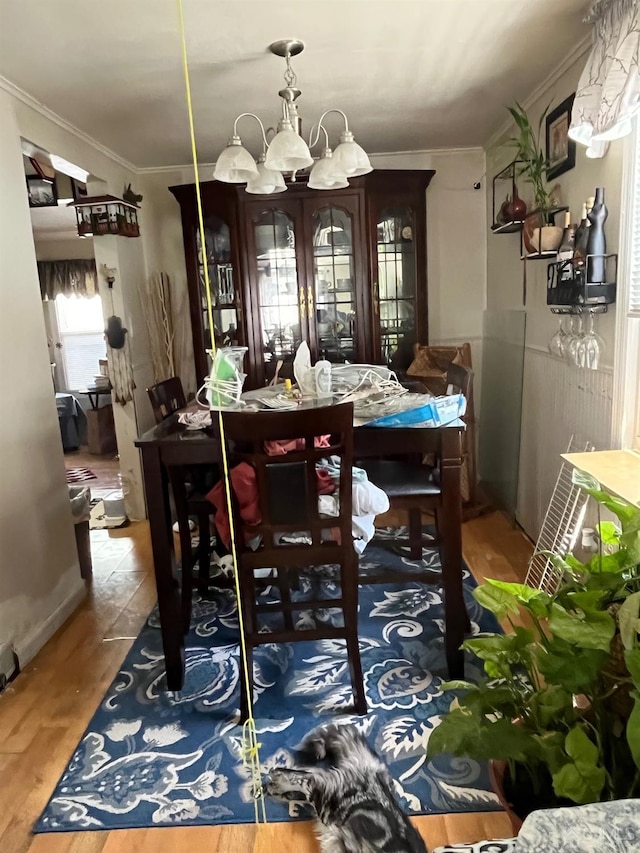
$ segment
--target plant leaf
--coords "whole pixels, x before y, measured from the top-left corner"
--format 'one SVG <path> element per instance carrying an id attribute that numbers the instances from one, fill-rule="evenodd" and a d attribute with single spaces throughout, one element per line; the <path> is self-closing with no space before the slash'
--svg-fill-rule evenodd
<path id="1" fill-rule="evenodd" d="M 504 718 L 489 722 L 482 714 L 471 713 L 465 709 L 455 709 L 447 714 L 431 734 L 427 748 L 427 756 L 429 760 L 441 753 L 448 753 L 472 758 L 476 760 L 500 759 L 522 761 L 537 747 L 532 736 L 521 727 Z"/>
<path id="2" fill-rule="evenodd" d="M 575 763 L 567 763 L 559 770 L 552 774 L 554 791 L 558 797 L 569 799 L 578 804 L 585 804 L 599 801 L 606 778 L 605 769 L 601 767 L 588 768 L 579 768 Z"/>
<path id="3" fill-rule="evenodd" d="M 595 766 L 598 760 L 598 749 L 585 733 L 583 729 L 579 726 L 575 726 L 569 732 L 566 737 L 565 746 L 567 753 L 578 765 L 587 767 L 591 766 Z"/>
<path id="4" fill-rule="evenodd" d="M 639 509 L 623 499 L 616 497 L 601 489 L 600 483 L 591 475 L 578 469 L 574 469 L 572 473 L 572 481 L 618 517 L 623 525 L 623 531 L 626 523 L 630 523 L 635 516 L 640 516 L 640 509 Z"/>
<path id="5" fill-rule="evenodd" d="M 547 684 L 557 684 L 574 694 L 591 692 L 604 664 L 607 662 L 608 654 L 601 650 L 583 649 L 578 656 L 575 652 L 575 647 L 557 637 L 553 637 L 546 648 L 537 647 L 535 657 L 535 662 L 540 673 L 545 680 Z"/>
<path id="6" fill-rule="evenodd" d="M 640 648 L 634 648 L 628 651 L 625 651 L 624 655 L 625 663 L 635 687 L 640 690 Z"/>
<path id="7" fill-rule="evenodd" d="M 532 705 L 542 728 L 546 729 L 553 726 L 553 724 L 571 717 L 573 713 L 572 695 L 561 685 L 548 685 L 533 695 Z"/>
<path id="8" fill-rule="evenodd" d="M 509 613 L 519 613 L 519 608 L 517 600 L 512 594 L 486 584 L 477 587 L 473 592 L 474 597 L 479 604 L 486 609 L 490 610 L 498 619 L 502 619 Z"/>
<path id="9" fill-rule="evenodd" d="M 636 592 L 627 597 L 618 610 L 617 619 L 622 642 L 626 650 L 630 651 L 636 646 L 638 634 L 640 633 L 640 592 Z"/>
<path id="10" fill-rule="evenodd" d="M 542 611 L 546 613 L 547 607 L 545 606 L 551 603 L 551 596 L 542 590 L 539 590 L 523 584 L 501 581 L 492 579 L 487 579 L 486 583 L 495 588 L 514 596 L 519 603 L 531 610 L 533 601 L 542 606 Z M 536 614 L 541 616 L 540 608 L 534 605 Z"/>
<path id="11" fill-rule="evenodd" d="M 440 689 L 444 691 L 455 690 L 471 690 L 478 689 L 478 685 L 473 683 L 462 680 L 453 680 L 444 682 L 440 685 Z"/>
<path id="12" fill-rule="evenodd" d="M 604 544 L 612 545 L 616 545 L 619 543 L 620 531 L 612 521 L 605 520 L 597 524 L 596 527 L 599 537 Z"/>
<path id="13" fill-rule="evenodd" d="M 634 704 L 628 719 L 626 729 L 626 737 L 628 745 L 636 767 L 640 769 L 640 694 L 636 689 L 630 693 L 634 700 Z"/>
<path id="14" fill-rule="evenodd" d="M 598 800 L 606 780 L 605 768 L 599 765 L 600 757 L 597 746 L 593 743 L 580 726 L 574 726 L 567 735 L 565 741 L 565 751 L 574 763 L 567 763 L 552 775 L 555 793 L 559 796 L 568 798 L 577 803 L 586 803 Z"/>
<path id="15" fill-rule="evenodd" d="M 608 652 L 615 630 L 615 624 L 613 618 L 605 611 L 582 611 L 570 612 L 560 605 L 554 602 L 551 609 L 551 616 L 549 622 L 549 630 L 556 636 L 583 649 L 598 649 Z"/>

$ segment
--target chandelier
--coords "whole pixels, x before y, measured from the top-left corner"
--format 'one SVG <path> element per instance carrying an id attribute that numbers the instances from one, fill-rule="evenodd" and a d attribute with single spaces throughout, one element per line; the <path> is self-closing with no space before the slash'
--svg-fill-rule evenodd
<path id="1" fill-rule="evenodd" d="M 282 102 L 282 114 L 276 129 L 266 129 L 259 117 L 252 113 L 242 113 L 235 119 L 232 136 L 216 161 L 213 177 L 222 182 L 234 184 L 246 184 L 246 192 L 254 194 L 269 194 L 282 192 L 287 189 L 283 175 L 289 173 L 294 181 L 296 172 L 311 167 L 307 184 L 311 189 L 330 190 L 348 187 L 348 179 L 373 170 L 365 150 L 356 143 L 345 113 L 338 109 L 326 110 L 311 131 L 308 144 L 302 136 L 300 117 L 296 101 L 302 91 L 296 87 L 297 79 L 291 65 L 291 58 L 301 53 L 304 48 L 304 43 L 294 38 L 273 42 L 268 50 L 287 61 L 284 75 L 285 87 L 279 91 Z M 261 128 L 262 152 L 257 162 L 243 144 L 238 132 L 238 122 L 245 118 L 254 118 Z M 329 113 L 338 113 L 344 121 L 344 128 L 339 138 L 339 143 L 333 153 L 329 145 L 329 136 L 323 122 Z M 324 148 L 319 158 L 315 160 L 310 151 L 324 139 Z M 273 134 L 271 140 L 267 141 L 268 134 Z"/>

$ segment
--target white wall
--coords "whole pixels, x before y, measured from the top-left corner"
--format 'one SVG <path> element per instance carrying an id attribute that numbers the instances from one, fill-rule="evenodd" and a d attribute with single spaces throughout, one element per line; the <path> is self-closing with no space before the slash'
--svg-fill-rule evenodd
<path id="1" fill-rule="evenodd" d="M 546 261 L 526 261 L 526 330 L 517 518 L 531 537 L 537 537 L 560 463 L 559 453 L 565 449 L 572 433 L 591 440 L 600 448 L 608 446 L 610 439 L 611 381 L 615 336 L 615 305 L 605 315 L 596 318 L 596 331 L 604 338 L 605 345 L 598 377 L 588 376 L 589 372 L 560 363 L 548 354 L 548 343 L 558 326 L 558 319 L 546 305 Z M 588 160 L 584 147 L 577 145 L 576 166 L 549 184 L 549 188 L 559 183 L 562 203 L 570 207 L 572 221 L 578 221 L 583 201 L 594 194 L 596 186 L 605 187 L 609 217 L 606 224 L 607 246 L 610 253 L 618 250 L 624 140 L 613 142 L 605 159 Z M 487 304 L 489 308 L 522 308 L 524 264 L 520 259 L 520 235 L 494 235 L 488 232 L 487 273 Z M 528 106 L 527 111 L 534 127 L 547 104 L 557 105 L 574 92 L 586 60 L 584 54 Z M 513 151 L 495 142 L 487 151 L 487 208 L 491 207 L 491 177 L 513 158 Z M 520 194 L 529 202 L 526 184 L 522 183 Z"/>
<path id="2" fill-rule="evenodd" d="M 170 276 L 172 309 L 174 325 L 174 351 L 176 359 L 176 370 L 181 379 L 187 396 L 196 392 L 196 383 L 183 238 L 179 204 L 167 187 L 193 181 L 193 174 L 185 176 L 182 169 L 143 173 L 137 183 L 139 190 L 144 196 L 145 215 L 142 236 L 148 272 L 164 272 Z"/>
<path id="3" fill-rule="evenodd" d="M 92 238 L 50 239 L 44 239 L 35 234 L 34 235 L 37 260 L 42 261 L 67 260 L 70 259 L 91 259 L 95 257 Z"/>
<path id="4" fill-rule="evenodd" d="M 98 271 L 103 263 L 117 267 L 118 273 L 113 293 L 118 314 L 129 331 L 136 388 L 135 401 L 122 405 L 114 403 L 114 421 L 123 478 L 127 487 L 126 504 L 128 516 L 133 519 L 145 518 L 146 513 L 139 453 L 133 444 L 138 434 L 153 424 L 152 413 L 145 391 L 146 387 L 153 382 L 147 333 L 140 290 L 146 277 L 145 262 L 142 240 L 101 236 L 92 240 Z M 132 166 L 65 125 L 63 121 L 53 120 L 43 111 L 36 110 L 16 92 L 13 101 L 19 132 L 23 138 L 47 151 L 63 158 L 90 173 L 89 185 L 116 196 L 121 196 L 124 188 L 131 182 L 136 189 L 136 174 Z M 103 279 L 99 274 L 100 288 L 105 319 L 111 314 L 111 299 Z M 142 234 L 144 230 L 145 209 L 139 212 Z"/>
<path id="5" fill-rule="evenodd" d="M 0 90 L 0 302 L 0 353 L 2 398 L 6 403 L 5 415 L 0 421 L 0 468 L 2 475 L 0 506 L 0 640 L 14 645 L 22 664 L 26 663 L 55 631 L 84 595 L 84 583 L 80 578 L 72 520 L 64 470 L 63 454 L 51 378 L 28 203 L 25 191 L 19 131 L 12 99 Z"/>

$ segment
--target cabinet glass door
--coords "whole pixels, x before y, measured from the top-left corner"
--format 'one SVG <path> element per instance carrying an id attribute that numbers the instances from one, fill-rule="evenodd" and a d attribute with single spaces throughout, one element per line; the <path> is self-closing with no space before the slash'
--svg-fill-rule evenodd
<path id="1" fill-rule="evenodd" d="M 306 336 L 303 324 L 307 309 L 304 289 L 298 288 L 298 267 L 296 257 L 296 241 L 293 218 L 281 210 L 268 210 L 261 213 L 253 222 L 253 229 L 256 256 L 258 307 L 266 382 L 273 377 L 278 361 L 291 362 L 300 343 Z"/>
<path id="2" fill-rule="evenodd" d="M 416 339 L 416 317 L 417 307 L 416 280 L 416 261 L 413 214 L 412 209 L 407 208 L 388 208 L 381 213 L 376 226 L 377 272 L 377 307 L 379 327 L 380 356 L 384 363 L 397 367 L 412 357 L 412 349 Z"/>
<path id="3" fill-rule="evenodd" d="M 239 327 L 239 312 L 238 297 L 231 257 L 231 244 L 229 227 L 225 222 L 217 217 L 210 217 L 205 220 L 204 226 L 206 250 L 212 303 L 216 346 L 236 345 L 244 343 Z M 200 305 L 202 313 L 202 325 L 205 349 L 211 349 L 211 333 L 209 321 L 202 249 L 199 228 L 196 235 L 200 289 Z"/>
<path id="4" fill-rule="evenodd" d="M 328 207 L 314 213 L 312 219 L 312 239 L 314 279 L 309 308 L 310 323 L 315 319 L 315 334 L 318 356 L 333 362 L 356 361 L 355 319 L 356 315 L 354 253 L 352 216 L 342 208 Z"/>

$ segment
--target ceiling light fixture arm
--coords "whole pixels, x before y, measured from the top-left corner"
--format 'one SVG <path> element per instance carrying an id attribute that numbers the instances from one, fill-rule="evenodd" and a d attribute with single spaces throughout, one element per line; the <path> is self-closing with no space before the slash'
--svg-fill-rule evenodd
<path id="1" fill-rule="evenodd" d="M 233 137 L 238 139 L 237 127 L 239 120 L 245 117 L 251 117 L 255 119 L 258 123 L 260 127 L 263 143 L 263 151 L 266 151 L 268 147 L 268 143 L 266 137 L 265 129 L 263 124 L 261 120 L 258 116 L 254 114 L 249 112 L 245 112 L 237 116 L 234 122 L 233 131 Z"/>
<path id="2" fill-rule="evenodd" d="M 327 131 L 325 127 L 321 125 L 313 125 L 310 133 L 308 146 L 311 150 L 318 142 L 320 137 L 320 130 L 324 131 L 325 141 L 325 148 L 329 149 L 329 139 Z"/>
<path id="3" fill-rule="evenodd" d="M 309 147 L 312 147 L 316 145 L 319 139 L 321 127 L 324 132 L 327 139 L 327 148 L 328 146 L 328 135 L 326 129 L 322 123 L 325 117 L 330 113 L 338 113 L 343 117 L 345 125 L 345 133 L 349 133 L 348 119 L 345 113 L 341 110 L 337 108 L 330 108 L 323 113 L 319 120 L 316 134 L 312 142 L 310 139 Z"/>

